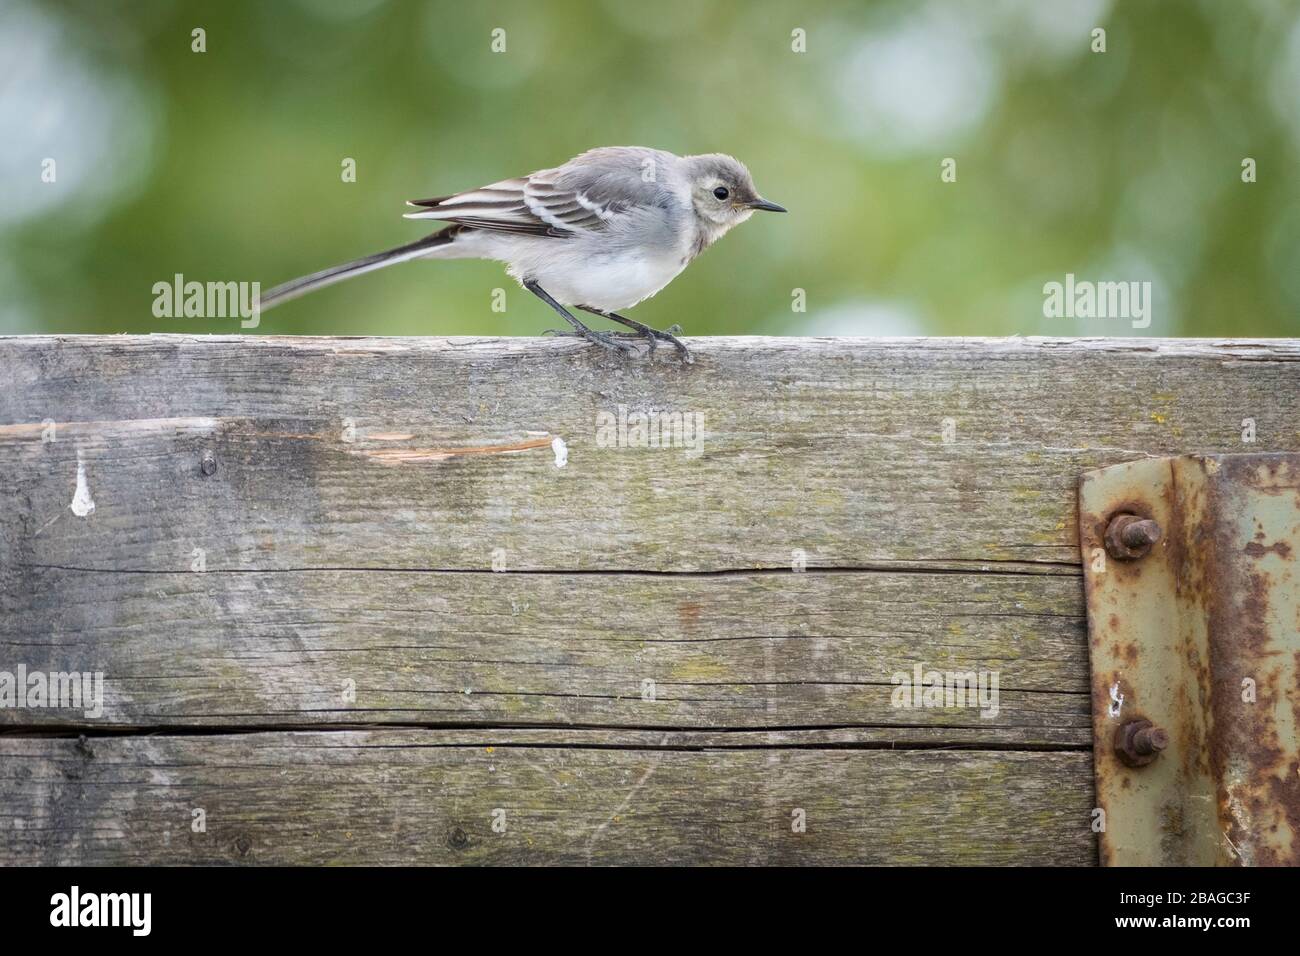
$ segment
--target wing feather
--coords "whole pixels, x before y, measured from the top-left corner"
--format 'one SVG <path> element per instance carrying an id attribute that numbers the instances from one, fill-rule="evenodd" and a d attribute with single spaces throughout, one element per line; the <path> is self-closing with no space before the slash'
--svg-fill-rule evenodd
<path id="1" fill-rule="evenodd" d="M 553 170 L 546 170 L 452 195 L 412 201 L 407 203 L 420 211 L 406 214 L 406 218 L 443 220 L 485 230 L 559 238 L 602 231 L 620 214 L 636 204 L 630 193 L 614 198 L 602 195 L 597 198 L 588 195 L 581 177 L 571 166 Z M 603 177 L 593 176 L 589 183 L 597 194 L 607 191 Z"/>

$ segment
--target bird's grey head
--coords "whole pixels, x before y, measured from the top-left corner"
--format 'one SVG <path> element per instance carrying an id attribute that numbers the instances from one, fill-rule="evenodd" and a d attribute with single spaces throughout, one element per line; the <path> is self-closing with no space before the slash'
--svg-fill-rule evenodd
<path id="1" fill-rule="evenodd" d="M 784 208 L 761 197 L 757 191 L 749 171 L 741 162 L 726 154 L 705 154 L 685 157 L 692 206 L 697 216 L 709 227 L 709 231 L 719 234 L 748 219 L 755 210 L 786 212 Z"/>

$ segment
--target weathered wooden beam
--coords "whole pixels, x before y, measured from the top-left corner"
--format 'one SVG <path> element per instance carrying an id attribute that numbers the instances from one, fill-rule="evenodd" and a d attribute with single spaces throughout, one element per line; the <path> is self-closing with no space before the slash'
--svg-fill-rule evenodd
<path id="1" fill-rule="evenodd" d="M 0 739 L 0 864 L 411 864 L 895 863 L 900 864 L 1093 864 L 1096 851 L 1089 826 L 1091 754 L 797 749 L 690 749 L 699 744 L 683 734 L 551 734 L 552 744 L 513 732 L 372 731 L 77 739 Z"/>
<path id="2" fill-rule="evenodd" d="M 0 726 L 213 726 L 330 723 L 438 723 L 692 727 L 880 726 L 907 740 L 907 727 L 947 728 L 949 743 L 1087 744 L 1091 739 L 1081 586 L 1077 576 L 959 572 L 750 572 L 714 575 L 477 573 L 336 570 L 268 572 L 128 573 L 47 569 L 29 571 L 5 610 L 19 628 L 0 639 L 0 652 L 39 671 L 100 671 L 107 675 L 104 712 L 91 721 L 67 710 L 0 710 Z M 892 678 L 919 663 L 946 671 L 999 671 L 999 710 L 895 709 Z"/>
<path id="3" fill-rule="evenodd" d="M 697 363 L 624 361 L 560 340 L 145 337 L 0 337 L 0 668 L 104 673 L 104 712 L 0 707 L 0 861 L 125 862 L 670 861 L 1093 862 L 1089 705 L 1075 497 L 1081 471 L 1147 455 L 1300 449 L 1300 345 L 1292 341 L 715 339 L 692 343 Z M 998 712 L 894 707 L 892 677 L 915 666 L 999 674 Z M 600 424 L 665 410 L 704 430 L 697 447 L 643 447 Z M 523 808 L 523 843 L 486 839 L 493 806 Z M 827 830 L 790 844 L 788 814 L 813 799 Z M 204 842 L 189 830 L 190 806 L 216 806 L 219 839 Z M 487 746 L 509 755 L 506 777 L 482 765 Z M 1253 419 L 1256 442 L 1242 445 L 1244 418 Z"/>
<path id="4" fill-rule="evenodd" d="M 916 562 L 1077 564 L 1074 493 L 1081 471 L 1146 455 L 1240 450 L 1243 417 L 1257 420 L 1257 450 L 1288 450 L 1300 443 L 1295 342 L 716 339 L 699 343 L 696 365 L 623 361 L 573 343 L 515 339 L 344 339 L 148 336 L 0 339 L 0 454 L 3 488 L 21 504 L 0 518 L 15 561 L 35 565 L 145 570 L 189 570 L 199 547 L 210 570 L 345 567 L 488 569 L 496 551 L 509 569 L 690 571 L 789 566 L 797 548 L 814 568 Z M 658 410 L 701 416 L 703 450 L 600 447 L 597 418 Z M 96 513 L 79 521 L 70 511 L 80 455 Z M 57 443 L 40 442 L 44 420 L 59 422 Z M 568 447 L 566 467 L 555 467 L 554 436 Z M 199 469 L 205 451 L 213 454 L 214 474 Z"/>

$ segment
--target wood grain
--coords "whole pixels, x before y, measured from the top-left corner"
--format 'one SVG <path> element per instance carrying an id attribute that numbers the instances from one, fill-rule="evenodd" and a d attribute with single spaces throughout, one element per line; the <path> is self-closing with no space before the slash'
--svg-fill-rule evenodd
<path id="1" fill-rule="evenodd" d="M 692 750 L 689 737 L 663 733 L 630 746 L 563 736 L 564 746 L 507 743 L 485 731 L 472 746 L 431 731 L 371 731 L 187 737 L 98 738 L 85 741 L 0 738 L 0 864 L 413 864 L 987 864 L 1031 861 L 1049 865 L 1092 864 L 1090 754 L 798 749 Z M 206 832 L 194 832 L 195 811 L 202 811 Z M 805 832 L 795 832 L 796 810 L 803 810 Z"/>
<path id="2" fill-rule="evenodd" d="M 708 339 L 691 342 L 697 363 L 624 361 L 571 342 L 529 339 L 358 339 L 162 336 L 0 338 L 0 669 L 104 672 L 103 716 L 48 708 L 0 709 L 0 862 L 1033 862 L 1095 863 L 1085 629 L 1076 534 L 1077 477 L 1085 470 L 1149 455 L 1300 449 L 1300 345 L 1293 341 Z M 915 666 L 999 674 L 999 712 L 893 707 L 893 676 Z M 599 416 L 673 411 L 704 427 L 698 449 L 604 442 Z M 190 808 L 203 804 L 213 822 L 206 837 L 189 831 Z M 488 815 L 500 805 L 515 824 L 495 835 Z M 792 807 L 808 809 L 808 833 L 790 833 Z M 1258 441 L 1242 445 L 1242 418 L 1254 418 Z"/>
<path id="3" fill-rule="evenodd" d="M 6 464 L 0 487 L 18 505 L 0 518 L 14 561 L 27 565 L 187 571 L 194 547 L 204 549 L 208 569 L 357 568 L 488 569 L 498 548 L 510 569 L 695 571 L 789 567 L 798 548 L 813 568 L 925 562 L 1077 564 L 1074 491 L 1081 471 L 1146 455 L 1241 450 L 1241 418 L 1256 418 L 1259 441 L 1246 450 L 1290 450 L 1300 445 L 1300 347 L 1291 342 L 1223 343 L 1140 341 L 709 339 L 696 344 L 696 365 L 622 360 L 571 343 L 516 339 L 313 339 L 148 336 L 0 339 L 0 451 Z M 677 448 L 599 447 L 596 420 L 620 408 L 700 415 L 705 429 L 700 455 Z M 97 511 L 86 520 L 71 520 L 79 455 Z M 548 439 L 558 436 L 568 445 L 568 463 L 558 469 Z M 39 422 L 60 422 L 59 442 L 41 443 Z M 215 474 L 199 470 L 204 451 L 214 454 Z M 944 419 L 956 428 L 945 443 Z"/>
<path id="4" fill-rule="evenodd" d="M 750 572 L 714 575 L 473 573 L 335 570 L 262 573 L 128 573 L 43 569 L 27 573 L 26 586 L 7 598 L 6 617 L 22 623 L 21 632 L 0 639 L 0 648 L 38 671 L 101 671 L 105 676 L 105 712 L 93 722 L 73 711 L 0 709 L 0 726 L 302 726 L 320 722 L 701 728 L 847 726 L 947 728 L 949 743 L 1087 744 L 1091 738 L 1081 585 L 1075 576 L 957 572 Z M 998 672 L 999 712 L 981 717 L 979 709 L 897 709 L 890 705 L 896 673 L 910 676 L 916 663 L 933 670 Z"/>

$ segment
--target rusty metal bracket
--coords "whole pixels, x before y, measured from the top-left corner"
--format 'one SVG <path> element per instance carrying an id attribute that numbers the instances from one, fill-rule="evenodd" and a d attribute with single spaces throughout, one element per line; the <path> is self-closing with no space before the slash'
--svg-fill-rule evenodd
<path id="1" fill-rule="evenodd" d="M 1244 454 L 1139 460 L 1084 474 L 1080 490 L 1080 537 L 1087 599 L 1096 788 L 1105 828 L 1100 833 L 1101 861 L 1108 865 L 1300 865 L 1300 536 L 1300 454 Z"/>

